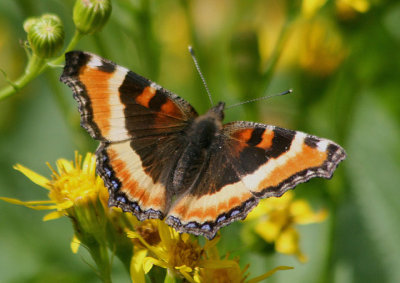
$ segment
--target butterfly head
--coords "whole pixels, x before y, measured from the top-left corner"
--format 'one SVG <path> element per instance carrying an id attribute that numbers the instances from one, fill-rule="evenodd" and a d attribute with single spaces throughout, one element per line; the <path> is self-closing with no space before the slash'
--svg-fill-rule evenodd
<path id="1" fill-rule="evenodd" d="M 218 104 L 214 106 L 209 110 L 207 114 L 212 115 L 210 116 L 215 116 L 216 119 L 220 121 L 222 121 L 224 118 L 224 113 L 225 103 L 223 102 L 219 102 Z"/>

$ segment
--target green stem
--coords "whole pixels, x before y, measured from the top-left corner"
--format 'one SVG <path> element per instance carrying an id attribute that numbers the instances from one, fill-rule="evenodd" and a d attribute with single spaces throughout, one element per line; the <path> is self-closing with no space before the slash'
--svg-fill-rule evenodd
<path id="1" fill-rule="evenodd" d="M 14 82 L 9 85 L 1 90 L 0 91 L 0 101 L 12 95 L 18 91 L 22 88 L 37 76 L 40 72 L 42 67 L 45 63 L 45 59 L 39 57 L 34 54 L 33 54 L 29 61 L 27 66 L 23 75 Z"/>
<path id="2" fill-rule="evenodd" d="M 164 283 L 174 283 L 176 282 L 176 278 L 175 277 L 172 273 L 171 271 L 167 270 L 166 277 L 165 275 Z"/>
<path id="3" fill-rule="evenodd" d="M 92 257 L 95 262 L 98 269 L 99 275 L 103 283 L 110 283 L 112 282 L 111 277 L 111 265 L 109 259 L 108 251 L 106 245 L 98 243 L 97 244 L 97 245 L 94 244 L 89 247 L 89 251 Z"/>
<path id="4" fill-rule="evenodd" d="M 65 58 L 64 54 L 72 50 L 77 44 L 84 34 L 83 34 L 79 31 L 76 29 L 74 34 L 73 37 L 65 50 L 62 55 L 61 55 L 55 59 L 49 62 L 47 65 L 51 66 L 52 65 L 57 65 L 63 62 L 64 58 Z"/>
<path id="5" fill-rule="evenodd" d="M 64 53 L 69 51 L 73 49 L 81 38 L 83 34 L 76 30 L 74 35 L 72 39 L 67 47 L 65 51 L 62 55 L 55 59 L 46 63 L 46 59 L 38 57 L 37 55 L 33 54 L 29 60 L 27 66 L 23 75 L 14 82 L 12 82 L 7 86 L 0 90 L 0 101 L 3 100 L 16 93 L 50 66 L 57 65 L 61 63 L 64 59 Z"/>

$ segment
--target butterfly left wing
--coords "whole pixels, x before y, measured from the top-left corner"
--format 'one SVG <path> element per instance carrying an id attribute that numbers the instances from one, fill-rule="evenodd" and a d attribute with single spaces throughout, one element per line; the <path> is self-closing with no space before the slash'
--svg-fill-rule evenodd
<path id="1" fill-rule="evenodd" d="M 96 153 L 97 157 L 97 170 L 103 179 L 110 192 L 109 205 L 121 207 L 124 211 L 130 211 L 142 220 L 149 218 L 163 218 L 170 200 L 166 185 L 175 160 L 180 156 L 183 145 L 181 131 L 198 115 L 190 104 L 175 94 L 170 92 L 151 81 L 110 61 L 90 53 L 78 51 L 71 51 L 66 54 L 66 63 L 60 80 L 72 88 L 81 116 L 81 124 L 93 138 L 102 141 Z"/>
<path id="2" fill-rule="evenodd" d="M 262 124 L 247 122 L 234 122 L 224 125 L 220 141 L 215 146 L 221 149 L 213 152 L 197 181 L 188 193 L 178 200 L 167 216 L 167 223 L 173 226 L 178 230 L 212 238 L 220 228 L 238 219 L 243 219 L 257 204 L 259 199 L 273 196 L 278 197 L 298 184 L 305 182 L 314 177 L 330 178 L 337 166 L 346 156 L 343 148 L 331 141 L 302 133 Z"/>

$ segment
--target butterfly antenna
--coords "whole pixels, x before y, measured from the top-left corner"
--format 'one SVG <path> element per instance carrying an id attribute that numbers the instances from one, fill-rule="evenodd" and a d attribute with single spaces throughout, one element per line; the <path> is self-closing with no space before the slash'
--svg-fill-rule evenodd
<path id="1" fill-rule="evenodd" d="M 242 102 L 238 103 L 225 107 L 225 109 L 227 109 L 231 108 L 245 104 L 254 102 L 270 98 L 278 96 L 280 96 L 292 93 L 294 91 L 291 89 L 288 90 L 281 93 L 271 95 L 257 98 Z"/>
<path id="2" fill-rule="evenodd" d="M 194 62 L 196 68 L 207 92 L 211 105 L 212 106 L 214 105 L 211 94 L 208 87 L 204 77 L 199 66 L 198 62 L 193 49 L 192 46 L 188 46 L 188 49 L 191 55 Z"/>

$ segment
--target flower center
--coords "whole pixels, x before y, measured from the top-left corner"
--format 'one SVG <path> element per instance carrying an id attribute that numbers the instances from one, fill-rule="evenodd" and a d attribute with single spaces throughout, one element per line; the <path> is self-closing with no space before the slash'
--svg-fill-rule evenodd
<path id="1" fill-rule="evenodd" d="M 173 243 L 173 247 L 172 247 L 170 256 L 171 256 L 170 262 L 171 262 L 173 266 L 177 266 L 176 267 L 185 265 L 189 267 L 191 267 L 195 266 L 197 262 L 200 258 L 202 251 L 202 249 L 198 246 L 190 242 L 186 242 L 175 240 Z"/>

